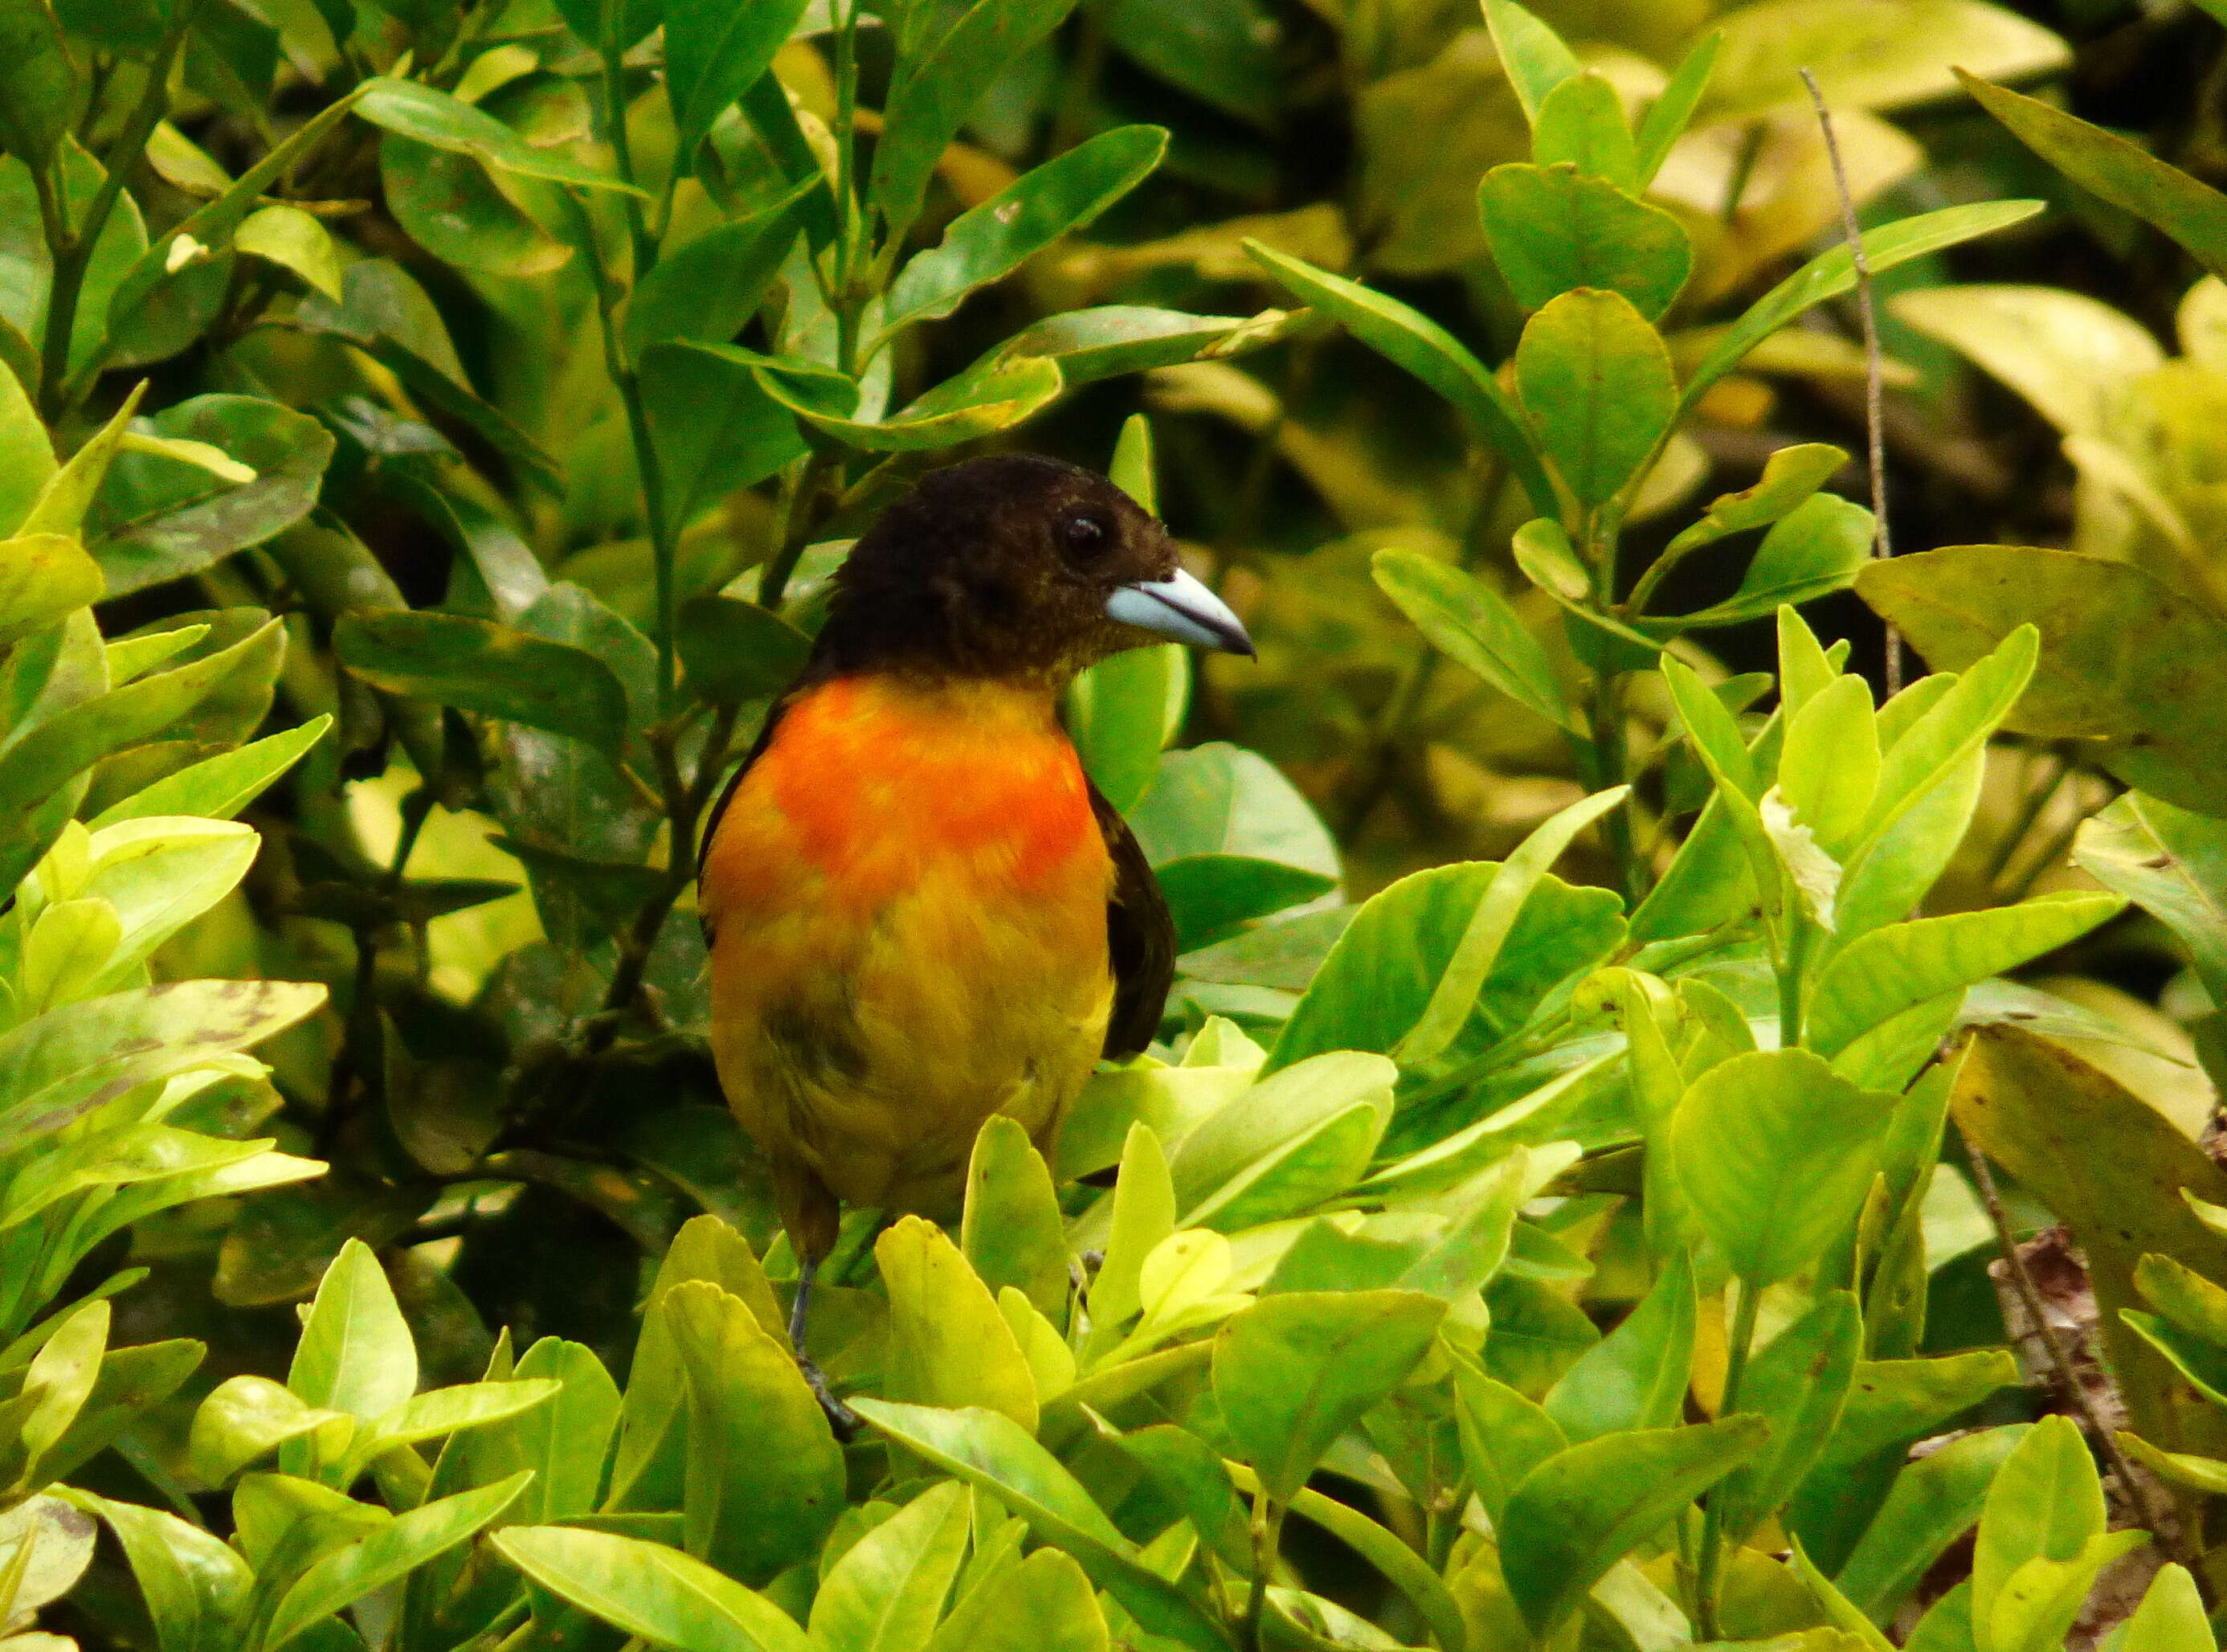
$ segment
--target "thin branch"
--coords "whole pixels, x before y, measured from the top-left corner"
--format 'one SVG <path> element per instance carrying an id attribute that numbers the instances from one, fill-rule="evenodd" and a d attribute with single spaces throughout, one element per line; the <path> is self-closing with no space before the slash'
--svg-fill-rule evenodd
<path id="1" fill-rule="evenodd" d="M 1799 72 L 1815 108 L 1835 187 L 1844 236 L 1851 253 L 1866 363 L 1866 408 L 1872 507 L 1875 519 L 1874 554 L 1882 560 L 1893 557 L 1888 521 L 1883 428 L 1883 356 L 1878 332 L 1872 275 L 1833 122 L 1814 73 L 1805 66 Z M 1900 691 L 1903 675 L 1902 639 L 1898 628 L 1890 622 L 1886 630 L 1886 687 L 1890 696 Z"/>
<path id="2" fill-rule="evenodd" d="M 1986 1156 L 1969 1139 L 1963 1145 L 1975 1183 L 1994 1231 L 2006 1270 L 2017 1296 L 2048 1355 L 2052 1385 L 2058 1392 L 2061 1402 L 2075 1412 L 2123 1489 L 2140 1526 L 2163 1540 L 2165 1536 L 2145 1483 L 2138 1477 L 2111 1430 L 2106 1426 L 2073 1366 L 2069 1350 L 2047 1317 L 2041 1296 L 2020 1251 Z"/>

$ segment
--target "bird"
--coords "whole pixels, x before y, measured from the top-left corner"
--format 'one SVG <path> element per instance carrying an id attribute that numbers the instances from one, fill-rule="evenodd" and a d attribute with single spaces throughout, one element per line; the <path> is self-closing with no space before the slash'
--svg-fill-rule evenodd
<path id="1" fill-rule="evenodd" d="M 928 472 L 866 530 L 833 575 L 826 617 L 801 673 L 771 705 L 759 735 L 709 818 L 699 864 L 699 909 L 710 958 L 711 1055 L 730 1107 L 769 1161 L 781 1221 L 799 1265 L 789 1338 L 807 1381 L 840 1434 L 857 1426 L 804 1350 L 812 1282 L 836 1241 L 842 1205 L 945 1219 L 959 1206 L 976 1132 L 994 1114 L 1016 1119 L 1048 1158 L 1058 1121 L 1100 1060 L 1133 1057 L 1155 1037 L 1173 976 L 1174 928 L 1148 861 L 1123 819 L 1089 779 L 1059 717 L 1063 690 L 1080 671 L 1120 651 L 1169 640 L 1252 657 L 1254 643 L 1228 604 L 1185 570 L 1163 525 L 1104 475 L 1048 456 L 1001 453 Z"/>

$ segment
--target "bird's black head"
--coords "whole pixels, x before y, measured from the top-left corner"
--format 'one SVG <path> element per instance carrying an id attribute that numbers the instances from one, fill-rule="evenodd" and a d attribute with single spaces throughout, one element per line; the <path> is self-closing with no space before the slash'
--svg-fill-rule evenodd
<path id="1" fill-rule="evenodd" d="M 1044 456 L 1001 454 L 933 471 L 897 501 L 857 543 L 838 574 L 832 608 L 815 650 L 815 664 L 825 673 L 906 667 L 934 673 L 1059 682 L 1103 657 L 1164 637 L 1251 654 L 1243 627 L 1207 588 L 1181 570 L 1174 545 L 1159 523 L 1103 475 Z"/>

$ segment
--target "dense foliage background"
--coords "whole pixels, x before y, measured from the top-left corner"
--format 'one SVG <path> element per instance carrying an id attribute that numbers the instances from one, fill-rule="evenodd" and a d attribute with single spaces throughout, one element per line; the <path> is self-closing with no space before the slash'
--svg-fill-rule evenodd
<path id="1" fill-rule="evenodd" d="M 1803 1650 L 2203 1652 L 2227 1580 L 2227 1177 L 2211 1158 L 2227 1056 L 2227 20 L 2213 0 L 0 0 L 0 1648 L 230 1649 L 1401 1647 L 1647 1652 L 1732 1640 Z M 1002 445 L 1098 465 L 1158 511 L 1261 643 L 1258 664 L 1146 649 L 1090 673 L 1068 706 L 1077 743 L 1155 862 L 1181 932 L 1182 971 L 1155 1055 L 1094 1080 L 1048 1164 L 1015 1128 L 984 1132 L 958 1225 L 851 1218 L 812 1350 L 871 1426 L 839 1445 L 790 1363 L 782 1310 L 794 1262 L 710 1069 L 692 871 L 705 807 L 798 662 L 849 539 L 922 469 Z M 1876 277 L 1892 564 L 1873 562 L 1863 337 L 1836 163 Z"/>

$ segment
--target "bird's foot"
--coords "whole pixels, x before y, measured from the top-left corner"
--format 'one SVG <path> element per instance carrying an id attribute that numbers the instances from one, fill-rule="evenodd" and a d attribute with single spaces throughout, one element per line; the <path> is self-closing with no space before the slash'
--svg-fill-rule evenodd
<path id="1" fill-rule="evenodd" d="M 824 1374 L 814 1360 L 800 1354 L 796 1358 L 799 1369 L 825 1415 L 836 1438 L 839 1443 L 847 1445 L 856 1437 L 863 1426 L 863 1419 L 834 1394 Z"/>

